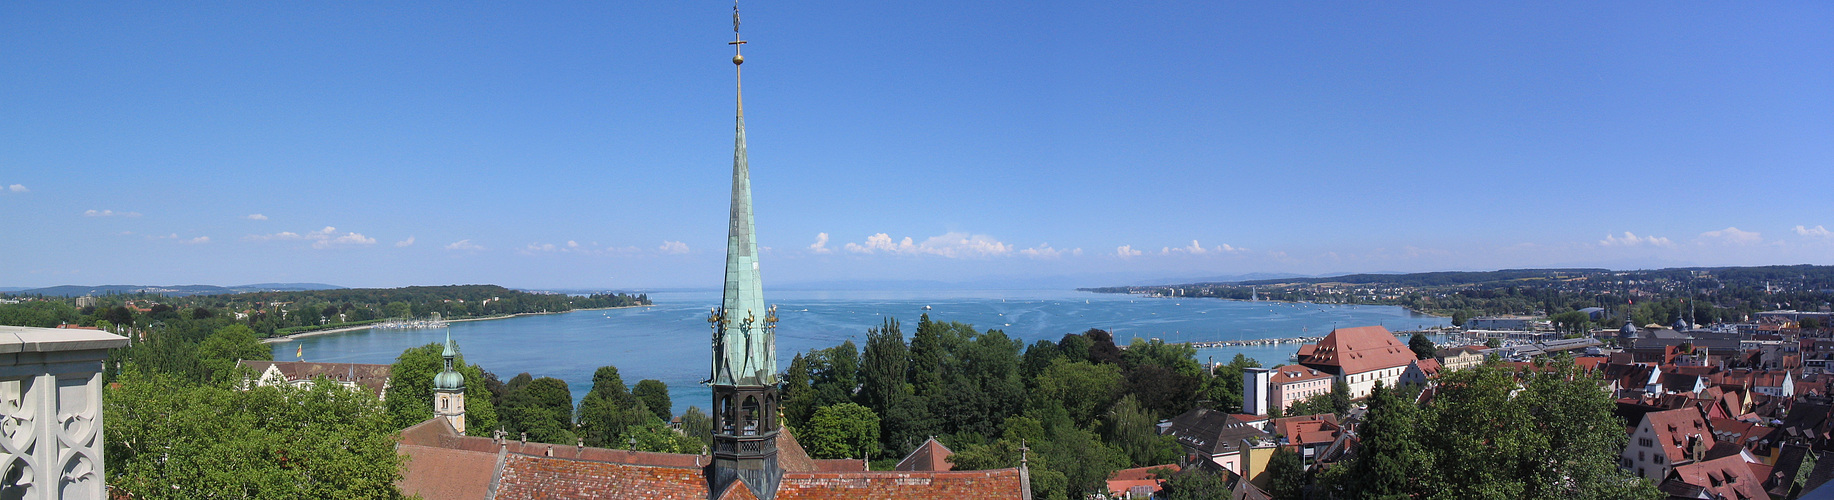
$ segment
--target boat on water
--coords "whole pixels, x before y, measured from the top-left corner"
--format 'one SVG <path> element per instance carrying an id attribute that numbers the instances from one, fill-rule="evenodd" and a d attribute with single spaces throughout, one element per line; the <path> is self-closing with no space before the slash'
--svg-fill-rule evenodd
<path id="1" fill-rule="evenodd" d="M 929 305 L 925 305 L 921 307 L 921 310 L 932 310 L 932 306 Z"/>

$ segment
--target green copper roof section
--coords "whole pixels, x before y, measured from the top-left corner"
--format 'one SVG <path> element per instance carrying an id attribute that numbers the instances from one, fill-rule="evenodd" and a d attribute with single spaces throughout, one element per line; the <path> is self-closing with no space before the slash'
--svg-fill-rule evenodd
<path id="1" fill-rule="evenodd" d="M 736 121 L 730 216 L 724 291 L 721 309 L 723 321 L 715 324 L 720 330 L 715 349 L 714 372 L 711 382 L 720 385 L 766 385 L 775 383 L 774 331 L 766 327 L 769 314 L 763 300 L 751 194 L 741 91 Z"/>
<path id="2" fill-rule="evenodd" d="M 451 339 L 449 329 L 446 335 L 446 340 L 442 354 L 444 361 L 444 369 L 435 376 L 434 387 L 435 391 L 462 391 L 464 387 L 464 377 L 453 369 L 454 359 L 457 353 L 456 345 Z"/>

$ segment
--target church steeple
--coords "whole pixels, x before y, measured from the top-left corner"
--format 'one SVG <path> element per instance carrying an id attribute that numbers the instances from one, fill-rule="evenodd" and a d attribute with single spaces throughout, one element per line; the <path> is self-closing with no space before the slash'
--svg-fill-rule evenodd
<path id="1" fill-rule="evenodd" d="M 434 412 L 436 416 L 447 418 L 458 433 L 463 434 L 466 428 L 464 398 L 465 385 L 464 376 L 454 369 L 454 361 L 457 354 L 456 344 L 452 340 L 448 329 L 442 355 L 444 369 L 434 377 Z"/>
<path id="2" fill-rule="evenodd" d="M 712 311 L 708 319 L 713 331 L 711 375 L 714 427 L 713 463 L 709 470 L 709 498 L 718 498 L 734 487 L 748 488 L 759 500 L 773 500 L 782 476 L 776 449 L 778 399 L 774 334 L 776 319 L 774 307 L 767 308 L 763 299 L 753 217 L 743 111 L 742 83 L 736 83 L 737 103 L 730 212 L 724 293 L 720 307 Z M 735 0 L 733 17 L 735 82 L 744 61 L 740 49 L 746 42 L 739 37 L 740 20 Z"/>

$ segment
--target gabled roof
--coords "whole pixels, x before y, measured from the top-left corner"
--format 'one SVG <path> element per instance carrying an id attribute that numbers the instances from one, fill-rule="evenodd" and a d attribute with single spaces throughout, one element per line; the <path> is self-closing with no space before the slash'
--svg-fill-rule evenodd
<path id="1" fill-rule="evenodd" d="M 934 437 L 931 437 L 896 464 L 893 470 L 908 471 L 944 471 L 951 470 L 954 465 L 946 460 L 953 452 Z"/>
<path id="2" fill-rule="evenodd" d="M 1696 487 L 1719 498 L 1734 499 L 1768 499 L 1769 495 L 1762 485 L 1762 478 L 1758 477 L 1741 457 L 1734 455 L 1678 466 L 1671 471 L 1666 482 L 1679 482 Z"/>
<path id="3" fill-rule="evenodd" d="M 1247 424 L 1226 413 L 1199 407 L 1173 418 L 1170 426 L 1166 428 L 1165 434 L 1174 436 L 1179 443 L 1186 448 L 1213 456 L 1240 451 L 1242 441 L 1269 438 L 1270 434 Z"/>
<path id="4" fill-rule="evenodd" d="M 1303 365 L 1286 365 L 1281 367 L 1272 369 L 1272 374 L 1269 378 L 1270 385 L 1281 385 L 1293 383 L 1332 378 L 1332 374 L 1319 371 Z"/>
<path id="5" fill-rule="evenodd" d="M 1644 415 L 1644 422 L 1650 426 L 1656 435 L 1656 442 L 1662 448 L 1670 463 L 1682 462 L 1691 459 L 1689 447 L 1697 440 L 1708 450 L 1716 444 L 1711 428 L 1698 408 L 1683 408 L 1671 410 L 1649 412 Z"/>
<path id="6" fill-rule="evenodd" d="M 1286 437 L 1288 445 L 1297 446 L 1327 444 L 1336 440 L 1342 429 L 1335 414 L 1322 414 L 1282 418 L 1273 420 L 1273 427 L 1276 434 Z"/>
<path id="7" fill-rule="evenodd" d="M 1340 329 L 1335 330 L 1318 343 L 1310 355 L 1302 357 L 1300 363 L 1340 375 L 1362 373 L 1382 369 L 1406 366 L 1416 358 L 1412 351 L 1383 326 L 1366 326 Z"/>

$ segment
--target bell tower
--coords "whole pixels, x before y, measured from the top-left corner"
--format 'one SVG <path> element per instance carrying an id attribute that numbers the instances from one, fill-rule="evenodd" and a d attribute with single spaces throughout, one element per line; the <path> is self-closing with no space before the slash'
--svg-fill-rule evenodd
<path id="1" fill-rule="evenodd" d="M 773 500 L 782 476 L 776 445 L 779 426 L 774 333 L 776 318 L 774 306 L 768 309 L 763 301 L 752 209 L 746 148 L 741 83 L 737 84 L 737 105 L 728 244 L 723 299 L 720 307 L 711 311 L 708 321 L 712 330 L 712 362 L 710 379 L 714 425 L 712 459 L 709 471 L 709 498 L 718 498 L 739 482 L 761 500 Z M 740 23 L 736 1 L 733 17 L 735 79 L 744 60 L 739 50 L 746 42 L 739 37 Z"/>
<path id="2" fill-rule="evenodd" d="M 459 434 L 463 435 L 466 431 L 465 416 L 465 393 L 464 376 L 453 369 L 457 350 L 448 330 L 445 344 L 442 354 L 444 361 L 444 369 L 436 375 L 433 386 L 434 392 L 434 413 L 436 417 L 448 419 Z"/>

